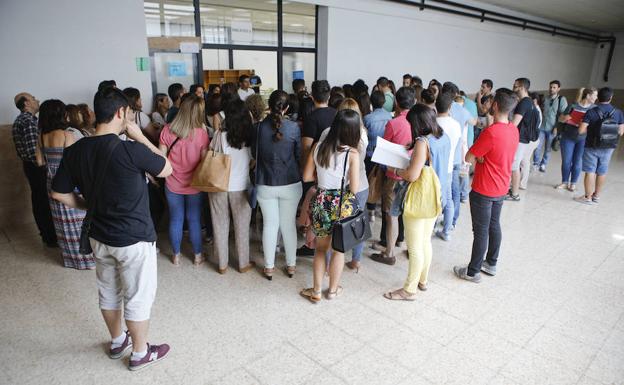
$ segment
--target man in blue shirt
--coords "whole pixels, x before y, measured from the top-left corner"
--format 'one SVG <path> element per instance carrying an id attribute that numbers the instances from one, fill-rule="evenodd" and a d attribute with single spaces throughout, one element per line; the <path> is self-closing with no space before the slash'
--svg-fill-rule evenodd
<path id="1" fill-rule="evenodd" d="M 624 135 L 624 114 L 611 104 L 613 90 L 607 86 L 598 90 L 598 105 L 590 110 L 584 115 L 583 120 L 579 127 L 579 135 L 587 134 L 584 152 L 582 169 L 585 173 L 584 183 L 585 195 L 574 198 L 578 202 L 586 204 L 598 204 L 600 193 L 605 183 L 610 159 L 618 143 L 619 137 Z"/>

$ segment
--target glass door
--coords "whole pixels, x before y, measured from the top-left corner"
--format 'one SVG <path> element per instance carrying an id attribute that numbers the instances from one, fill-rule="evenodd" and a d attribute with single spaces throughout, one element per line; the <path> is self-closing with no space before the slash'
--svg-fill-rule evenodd
<path id="1" fill-rule="evenodd" d="M 180 83 L 188 90 L 191 85 L 196 83 L 197 75 L 197 54 L 190 53 L 168 52 L 153 52 L 153 62 L 152 78 L 153 90 L 157 93 L 167 93 L 168 86 L 174 83 Z"/>

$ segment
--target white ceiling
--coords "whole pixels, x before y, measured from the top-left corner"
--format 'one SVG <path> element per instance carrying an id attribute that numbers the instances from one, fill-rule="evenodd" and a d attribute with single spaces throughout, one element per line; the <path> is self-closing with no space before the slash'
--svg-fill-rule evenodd
<path id="1" fill-rule="evenodd" d="M 594 31 L 601 32 L 613 32 L 624 31 L 624 0 L 511 0 L 478 0 L 482 3 L 489 4 L 516 11 L 552 20 L 569 25 L 588 29 L 588 32 Z"/>

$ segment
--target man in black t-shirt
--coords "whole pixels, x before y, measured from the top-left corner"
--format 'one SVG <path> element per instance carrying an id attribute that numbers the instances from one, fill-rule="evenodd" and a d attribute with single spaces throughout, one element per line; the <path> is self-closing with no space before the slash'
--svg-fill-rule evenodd
<path id="1" fill-rule="evenodd" d="M 262 81 L 260 77 L 256 74 L 254 69 L 252 69 L 251 72 L 249 80 L 250 82 L 251 87 L 256 94 L 260 94 L 260 88 L 262 85 Z"/>
<path id="2" fill-rule="evenodd" d="M 526 189 L 526 185 L 531 165 L 531 157 L 538 144 L 538 123 L 539 115 L 528 93 L 530 86 L 530 81 L 526 78 L 519 78 L 514 82 L 513 91 L 520 100 L 514 111 L 512 122 L 519 130 L 519 145 L 515 155 L 512 167 L 511 189 L 505 199 L 513 201 L 520 201 L 519 188 Z"/>
<path id="3" fill-rule="evenodd" d="M 162 178 L 171 174 L 172 169 L 168 160 L 142 133 L 141 129 L 133 122 L 126 120 L 128 101 L 120 89 L 108 88 L 97 93 L 94 99 L 94 109 L 96 117 L 96 132 L 94 136 L 84 138 L 65 150 L 56 175 L 52 183 L 52 197 L 68 206 L 85 210 L 89 208 L 92 219 L 89 234 L 90 241 L 96 263 L 97 282 L 101 312 L 112 338 L 108 357 L 115 359 L 121 358 L 132 348 L 129 370 L 137 370 L 163 359 L 169 350 L 169 345 L 148 345 L 147 336 L 151 307 L 155 296 L 157 283 L 156 250 L 156 234 L 150 215 L 146 173 Z M 128 331 L 122 332 L 122 305 Z M 121 141 L 118 135 L 124 132 L 132 141 Z M 99 186 L 95 186 L 99 174 L 103 178 Z M 77 188 L 83 195 L 74 193 Z"/>

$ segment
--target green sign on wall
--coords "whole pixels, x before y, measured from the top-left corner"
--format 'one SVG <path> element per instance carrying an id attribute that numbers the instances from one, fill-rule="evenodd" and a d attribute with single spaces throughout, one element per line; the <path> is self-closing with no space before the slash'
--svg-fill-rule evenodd
<path id="1" fill-rule="evenodd" d="M 138 72 L 143 71 L 149 71 L 150 69 L 149 57 L 136 57 L 135 60 L 136 65 L 136 69 Z"/>

